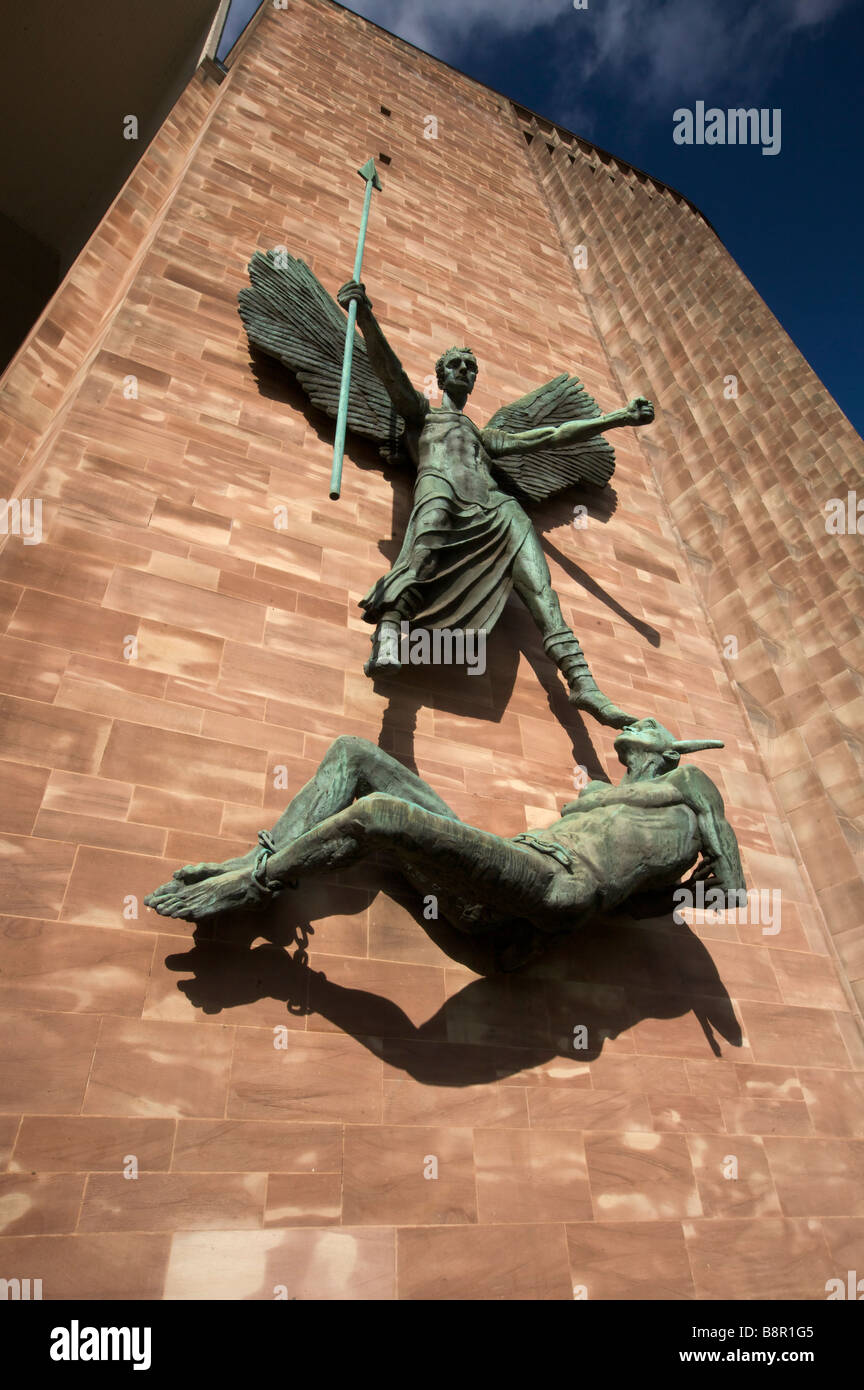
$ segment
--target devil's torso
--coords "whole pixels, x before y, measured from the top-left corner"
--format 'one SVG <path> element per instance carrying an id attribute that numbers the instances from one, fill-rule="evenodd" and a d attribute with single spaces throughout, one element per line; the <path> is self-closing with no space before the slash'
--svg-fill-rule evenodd
<path id="1" fill-rule="evenodd" d="M 702 848 L 695 813 L 683 802 L 655 807 L 626 804 L 599 804 L 590 810 L 568 814 L 545 830 L 522 833 L 516 837 L 557 858 L 592 888 L 599 906 L 610 907 L 623 901 L 634 892 L 648 888 L 673 884 L 697 860 Z"/>

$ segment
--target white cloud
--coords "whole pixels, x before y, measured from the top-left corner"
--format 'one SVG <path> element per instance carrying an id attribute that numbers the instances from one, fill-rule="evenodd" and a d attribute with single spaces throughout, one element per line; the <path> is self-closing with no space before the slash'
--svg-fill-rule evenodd
<path id="1" fill-rule="evenodd" d="M 768 83 L 775 74 L 778 62 L 794 32 L 815 26 L 837 13 L 848 0 L 740 0 L 719 4 L 714 0 L 668 0 L 646 5 L 638 0 L 608 0 L 596 13 L 596 47 L 586 60 L 592 74 L 603 69 L 621 82 L 631 64 L 644 64 L 639 83 L 646 98 L 704 87 L 710 83 Z"/>
<path id="2" fill-rule="evenodd" d="M 448 61 L 455 61 L 457 53 L 464 56 L 472 41 L 486 33 L 491 37 L 525 34 L 572 11 L 572 0 L 350 0 L 349 8 L 432 54 Z M 815 0 L 802 0 L 812 4 Z"/>
<path id="3" fill-rule="evenodd" d="M 805 27 L 820 23 L 830 18 L 846 5 L 847 0 L 793 0 L 791 6 L 790 27 L 794 28 Z"/>
<path id="4" fill-rule="evenodd" d="M 586 82 L 603 80 L 615 95 L 638 104 L 703 91 L 712 83 L 738 83 L 749 86 L 770 81 L 792 36 L 816 28 L 832 18 L 852 0 L 590 0 L 588 9 L 574 10 L 572 0 L 349 0 L 349 7 L 436 56 L 468 68 L 472 46 L 528 33 L 558 21 L 561 45 L 556 66 L 576 101 Z"/>

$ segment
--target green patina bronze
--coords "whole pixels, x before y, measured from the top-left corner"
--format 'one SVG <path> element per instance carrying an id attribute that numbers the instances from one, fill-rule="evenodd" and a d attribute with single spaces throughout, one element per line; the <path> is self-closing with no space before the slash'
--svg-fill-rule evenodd
<path id="1" fill-rule="evenodd" d="M 679 765 L 682 754 L 724 746 L 717 740 L 678 740 L 656 720 L 645 719 L 623 729 L 615 740 L 616 753 L 628 771 L 617 786 L 591 781 L 550 827 L 505 838 L 464 824 L 428 784 L 367 740 L 342 736 L 331 746 L 311 780 L 293 799 L 276 824 L 247 855 L 218 864 L 188 865 L 144 900 L 160 914 L 200 923 L 231 910 L 261 907 L 288 885 L 346 868 L 372 855 L 383 855 L 458 931 L 487 939 L 496 947 L 500 969 L 514 969 L 528 962 L 551 941 L 579 930 L 597 914 L 615 908 L 637 892 L 672 887 L 696 864 L 695 878 L 739 899 L 745 888 L 737 843 L 715 783 L 697 767 Z"/>
<path id="2" fill-rule="evenodd" d="M 423 629 L 491 632 L 514 589 L 539 627 L 545 650 L 566 677 L 571 703 L 609 726 L 621 728 L 635 719 L 598 689 L 577 638 L 565 622 L 540 542 L 522 503 L 540 502 L 580 482 L 604 486 L 614 471 L 614 453 L 602 431 L 652 422 L 652 403 L 639 396 L 622 409 L 604 415 L 576 377 L 564 373 L 498 410 L 482 430 L 463 411 L 477 376 L 477 360 L 470 348 L 452 347 L 440 356 L 435 368 L 443 404 L 436 408 L 412 385 L 374 315 L 363 285 L 354 278 L 339 290 L 338 301 L 348 312 L 348 341 L 352 366 L 347 401 L 347 428 L 378 443 L 382 455 L 391 463 L 413 464 L 417 472 L 413 508 L 399 556 L 391 569 L 360 602 L 367 621 L 375 624 L 372 655 L 364 668 L 369 676 L 400 670 L 400 635 L 410 624 Z M 335 416 L 345 395 L 345 320 L 340 309 L 303 261 L 256 252 L 249 266 L 251 285 L 239 293 L 240 311 L 252 343 L 290 368 L 315 405 Z M 364 337 L 354 331 L 354 317 Z"/>
<path id="3" fill-rule="evenodd" d="M 347 423 L 351 373 L 357 312 L 356 303 L 349 307 L 337 415 L 337 419 L 330 487 L 330 498 L 336 500 L 340 497 L 342 472 Z M 382 187 L 374 162 L 371 158 L 358 172 L 365 181 L 365 193 L 353 273 L 355 281 L 360 276 L 373 187 L 380 191 Z"/>

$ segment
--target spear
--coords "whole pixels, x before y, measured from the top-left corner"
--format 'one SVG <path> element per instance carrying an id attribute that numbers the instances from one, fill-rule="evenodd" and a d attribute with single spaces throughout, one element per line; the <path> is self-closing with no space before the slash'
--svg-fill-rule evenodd
<path id="1" fill-rule="evenodd" d="M 350 383 L 355 329 L 357 314 L 357 300 L 352 300 L 349 305 L 334 447 L 333 461 L 330 484 L 330 499 L 337 500 L 340 495 L 350 389 Z M 358 172 L 366 182 L 364 201 L 352 280 L 359 281 L 373 187 L 381 192 L 382 186 L 372 157 Z"/>

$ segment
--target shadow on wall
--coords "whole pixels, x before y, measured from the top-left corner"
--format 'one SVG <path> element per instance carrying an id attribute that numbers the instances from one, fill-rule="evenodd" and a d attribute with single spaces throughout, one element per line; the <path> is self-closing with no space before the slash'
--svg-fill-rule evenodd
<path id="1" fill-rule="evenodd" d="M 418 925 L 448 956 L 480 975 L 454 994 L 426 1021 L 416 1026 L 399 1005 L 377 994 L 328 981 L 326 956 L 318 956 L 322 971 L 309 967 L 307 948 L 315 931 L 303 910 L 304 896 L 314 885 L 284 895 L 264 913 L 228 914 L 208 931 L 196 930 L 192 949 L 168 957 L 168 969 L 193 976 L 177 985 L 195 1007 L 210 1015 L 266 998 L 285 1000 L 288 1013 L 326 1019 L 393 1066 L 425 1084 L 455 1086 L 493 1082 L 562 1057 L 581 1064 L 599 1057 L 605 1044 L 643 1020 L 676 1018 L 692 1011 L 705 1035 L 705 1057 L 721 1055 L 721 1039 L 735 1048 L 742 1045 L 742 1031 L 709 952 L 695 934 L 671 915 L 671 899 L 632 901 L 629 909 L 652 914 L 642 918 L 623 914 L 597 919 L 570 939 L 554 944 L 543 958 L 516 974 L 481 974 L 492 969 L 491 952 L 444 923 L 423 920 L 416 897 L 407 896 L 404 887 L 388 881 L 386 893 L 410 911 Z M 345 873 L 342 884 L 328 881 L 328 912 L 345 916 L 357 910 L 358 888 Z M 251 946 L 263 934 L 269 943 Z"/>

